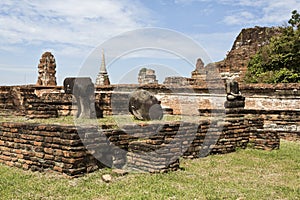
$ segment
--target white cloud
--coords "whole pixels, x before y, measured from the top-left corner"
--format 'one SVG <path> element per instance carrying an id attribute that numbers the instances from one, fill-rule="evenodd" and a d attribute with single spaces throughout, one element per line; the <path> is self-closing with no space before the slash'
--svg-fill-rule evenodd
<path id="1" fill-rule="evenodd" d="M 0 32 L 1 46 L 21 44 L 27 43 L 32 44 L 40 44 L 44 42 L 63 45 L 67 48 L 78 48 L 75 46 L 94 46 L 111 36 L 127 30 L 130 30 L 144 26 L 147 21 L 151 21 L 145 8 L 140 3 L 124 0 L 120 1 L 100 0 L 102 1 L 92 0 L 87 1 L 77 0 L 70 0 L 34 1 L 30 0 L 24 1 L 12 0 L 2 0 L 0 4 L 0 20 L 1 28 Z"/>
<path id="2" fill-rule="evenodd" d="M 259 0 L 251 0 L 253 1 L 245 0 L 221 0 L 220 2 L 224 4 L 236 5 L 239 9 L 230 11 L 231 13 L 225 17 L 224 22 L 229 25 L 256 25 L 260 24 L 267 25 L 272 24 L 281 25 L 289 19 L 291 15 L 291 11 L 297 8 L 300 8 L 300 1 L 296 0 L 284 0 L 286 1 L 278 0 L 269 1 Z"/>
<path id="3" fill-rule="evenodd" d="M 268 2 L 265 0 L 219 0 L 218 2 L 222 3 L 223 4 L 235 5 L 240 6 L 246 6 L 257 7 L 265 5 Z"/>
<path id="4" fill-rule="evenodd" d="M 194 2 L 210 2 L 210 0 L 174 0 L 174 3 L 177 4 L 190 4 Z"/>
<path id="5" fill-rule="evenodd" d="M 257 21 L 257 20 L 256 16 L 252 13 L 248 11 L 240 11 L 232 15 L 226 16 L 224 20 L 227 24 L 231 25 L 242 24 L 248 23 L 254 21 L 258 22 Z"/>
<path id="6" fill-rule="evenodd" d="M 75 75 L 83 61 L 93 48 L 113 36 L 122 32 L 151 25 L 152 21 L 149 10 L 136 0 L 91 0 L 87 1 L 77 0 L 55 0 L 47 1 L 25 0 L 21 1 L 17 0 L 0 0 L 0 22 L 1 26 L 0 33 L 0 54 L 1 58 L 0 65 L 2 73 L 0 80 L 3 84 L 13 84 L 24 81 L 19 73 L 26 73 L 19 70 L 26 65 L 30 65 L 32 71 L 36 71 L 36 65 L 41 54 L 47 50 L 51 50 L 57 61 L 59 74 L 57 74 L 60 79 L 66 76 Z M 35 73 L 30 72 L 32 81 L 35 82 Z M 13 73 L 13 78 L 7 79 L 6 77 Z M 6 59 L 7 55 L 11 56 Z M 17 57 L 21 59 L 13 59 Z"/>

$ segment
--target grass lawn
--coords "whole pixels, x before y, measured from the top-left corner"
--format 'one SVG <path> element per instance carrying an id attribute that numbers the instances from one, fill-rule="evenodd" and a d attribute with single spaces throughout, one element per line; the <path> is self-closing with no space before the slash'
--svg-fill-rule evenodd
<path id="1" fill-rule="evenodd" d="M 271 152 L 250 149 L 244 150 L 240 150 L 234 153 L 223 155 L 215 155 L 204 158 L 191 160 L 181 160 L 181 164 L 182 170 L 165 174 L 147 174 L 129 173 L 128 175 L 120 177 L 113 176 L 113 181 L 110 183 L 104 183 L 100 177 L 104 174 L 111 173 L 111 169 L 105 169 L 87 175 L 81 178 L 72 179 L 56 174 L 32 172 L 0 165 L 0 199 L 81 199 L 188 199 L 241 199 L 300 199 L 300 143 L 292 142 L 282 141 L 280 150 L 271 151 Z"/>
<path id="2" fill-rule="evenodd" d="M 183 117 L 179 115 L 164 115 L 163 119 L 161 120 L 146 121 L 142 121 L 134 119 L 132 115 L 123 115 L 105 116 L 104 118 L 92 119 L 77 119 L 73 117 L 75 116 L 61 116 L 57 118 L 37 119 L 29 119 L 25 117 L 27 116 L 17 116 L 13 115 L 10 113 L 0 113 L 0 122 L 18 122 L 35 123 L 48 124 L 67 125 L 71 125 L 90 124 L 95 125 L 93 124 L 102 125 L 115 125 L 116 127 L 124 125 L 133 124 L 143 124 L 148 123 L 146 124 L 155 123 L 163 123 L 177 121 L 193 121 L 197 122 L 201 119 L 199 118 L 198 118 L 186 116 Z"/>

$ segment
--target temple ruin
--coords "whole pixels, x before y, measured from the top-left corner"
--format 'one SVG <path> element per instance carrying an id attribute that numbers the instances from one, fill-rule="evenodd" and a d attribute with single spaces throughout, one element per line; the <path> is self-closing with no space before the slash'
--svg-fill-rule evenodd
<path id="1" fill-rule="evenodd" d="M 56 78 L 56 64 L 55 59 L 51 52 L 45 52 L 42 56 L 40 60 L 40 62 L 38 66 L 38 79 L 36 85 L 41 86 L 55 86 L 57 85 Z"/>
<path id="2" fill-rule="evenodd" d="M 155 70 L 147 68 L 143 68 L 139 71 L 138 78 L 138 83 L 141 84 L 158 84 L 158 80 L 156 79 Z"/>
<path id="3" fill-rule="evenodd" d="M 280 34 L 280 28 L 272 27 L 261 27 L 255 26 L 257 27 L 251 28 L 243 29 L 236 38 L 233 45 L 231 49 L 228 53 L 225 59 L 221 61 L 216 63 L 218 69 L 221 74 L 225 77 L 229 77 L 237 79 L 238 81 L 242 81 L 247 69 L 247 64 L 252 56 L 255 55 L 258 50 L 263 46 L 269 44 L 271 38 L 276 35 Z"/>
<path id="4" fill-rule="evenodd" d="M 28 121 L 14 122 L 0 121 L 0 162 L 7 165 L 35 171 L 53 171 L 65 174 L 73 177 L 77 177 L 104 167 L 121 168 L 154 173 L 173 171 L 180 169 L 180 159 L 198 158 L 215 154 L 223 154 L 233 152 L 239 149 L 252 148 L 264 150 L 271 150 L 280 148 L 280 139 L 300 141 L 300 84 L 245 84 L 237 81 L 244 74 L 246 60 L 258 50 L 260 46 L 266 44 L 272 35 L 277 33 L 275 29 L 257 27 L 242 30 L 225 60 L 217 63 L 212 63 L 205 65 L 201 59 L 196 60 L 195 69 L 191 73 L 191 77 L 166 77 L 164 84 L 157 84 L 154 70 L 148 72 L 144 69 L 139 72 L 140 84 L 128 84 L 118 85 L 110 84 L 105 63 L 104 52 L 102 52 L 102 59 L 94 90 L 94 97 L 88 105 L 99 108 L 104 118 L 116 115 L 123 117 L 130 114 L 128 107 L 131 93 L 139 89 L 148 91 L 156 97 L 160 104 L 165 115 L 173 115 L 182 118 L 172 121 L 153 121 L 148 124 L 144 122 L 137 122 L 126 124 L 99 124 L 99 127 L 88 125 L 84 126 L 30 123 Z M 41 58 L 38 70 L 39 74 L 37 85 L 15 86 L 0 86 L 0 107 L 3 117 L 9 113 L 28 118 L 55 118 L 74 115 L 74 100 L 71 93 L 61 86 L 56 86 L 55 73 L 55 60 L 51 52 L 45 52 Z M 220 72 L 222 77 L 215 77 L 216 69 Z M 167 113 L 165 108 L 173 111 Z"/>

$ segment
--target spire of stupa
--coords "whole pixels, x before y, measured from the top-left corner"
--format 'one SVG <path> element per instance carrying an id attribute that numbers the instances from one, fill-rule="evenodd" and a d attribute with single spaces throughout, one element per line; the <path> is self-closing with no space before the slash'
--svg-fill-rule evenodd
<path id="1" fill-rule="evenodd" d="M 100 69 L 99 73 L 96 79 L 95 83 L 96 87 L 98 84 L 98 86 L 103 85 L 110 85 L 109 77 L 108 76 L 106 67 L 105 60 L 104 50 L 102 48 L 102 57 Z"/>
<path id="2" fill-rule="evenodd" d="M 102 48 L 102 59 L 100 69 L 100 73 L 104 73 L 107 74 L 106 66 L 105 62 L 105 58 L 104 51 Z"/>

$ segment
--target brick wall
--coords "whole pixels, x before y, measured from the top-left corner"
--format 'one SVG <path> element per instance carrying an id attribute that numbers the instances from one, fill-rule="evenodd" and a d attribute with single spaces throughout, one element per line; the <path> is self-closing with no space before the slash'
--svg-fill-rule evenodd
<path id="1" fill-rule="evenodd" d="M 263 126 L 262 119 L 256 117 L 251 120 L 246 120 L 244 112 L 244 102 L 237 102 L 233 101 L 225 103 L 225 109 L 221 112 L 211 113 L 211 116 L 197 122 L 174 122 L 165 124 L 161 123 L 151 124 L 139 124 L 125 125 L 117 129 L 107 126 L 98 127 L 84 126 L 69 126 L 17 123 L 2 122 L 0 129 L 0 162 L 25 169 L 42 171 L 47 170 L 60 172 L 72 176 L 79 176 L 104 166 L 121 168 L 125 166 L 129 169 L 150 172 L 164 172 L 179 169 L 179 157 L 194 158 L 202 157 L 211 154 L 228 153 L 236 150 L 236 148 L 246 148 L 249 142 L 256 148 L 269 150 L 279 148 L 279 139 L 275 132 L 268 132 L 262 129 Z"/>
<path id="2" fill-rule="evenodd" d="M 103 111 L 104 116 L 111 115 L 114 109 L 118 112 L 127 113 L 127 103 L 129 94 L 137 88 L 141 88 L 153 92 L 162 103 L 163 108 L 164 107 L 173 109 L 174 114 L 182 114 L 182 112 L 190 113 L 190 110 L 184 110 L 184 108 L 190 108 L 191 101 L 194 101 L 193 110 L 195 106 L 201 109 L 215 109 L 223 106 L 225 99 L 225 91 L 221 88 L 211 89 L 209 90 L 205 87 L 198 86 L 188 87 L 177 87 L 170 85 L 159 85 L 154 84 L 150 85 L 115 85 L 99 87 L 96 88 L 96 96 L 95 94 L 96 103 Z M 242 94 L 246 97 L 245 106 L 246 109 L 262 110 L 300 110 L 300 84 L 279 84 L 275 85 L 263 84 L 249 84 L 247 85 L 241 85 L 240 87 Z M 71 115 L 73 110 L 72 103 L 73 100 L 72 95 L 68 94 L 62 93 L 62 87 L 50 87 L 24 86 L 17 86 L 13 87 L 3 86 L 0 89 L 0 109 L 16 109 L 15 103 L 11 97 L 11 89 L 17 87 L 21 95 L 31 95 L 30 100 L 32 102 L 37 101 L 41 104 L 42 102 L 56 108 L 59 116 Z M 124 106 L 120 108 L 116 108 L 117 105 Z M 115 108 L 112 108 L 112 100 L 114 104 Z M 32 98 L 37 98 L 41 100 L 35 100 Z M 32 97 L 32 93 L 37 94 Z"/>
<path id="3" fill-rule="evenodd" d="M 242 94 L 246 97 L 245 106 L 246 109 L 257 110 L 289 110 L 291 111 L 296 110 L 300 110 L 300 103 L 299 105 L 300 98 L 300 84 L 294 83 L 288 84 L 246 84 L 248 85 L 241 84 L 240 88 L 242 92 Z"/>
<path id="4" fill-rule="evenodd" d="M 7 86 L 1 86 L 0 89 L 0 108 L 3 110 L 10 110 L 14 108 L 12 100 L 10 97 L 10 91 L 11 87 Z"/>
<path id="5" fill-rule="evenodd" d="M 138 88 L 142 88 L 154 93 L 161 102 L 165 110 L 171 110 L 173 114 L 185 114 L 204 115 L 208 116 L 215 110 L 222 110 L 225 97 L 221 90 L 209 91 L 207 88 L 198 86 L 192 88 L 168 86 L 164 85 L 156 85 L 121 85 L 97 87 L 95 97 L 96 101 L 96 105 L 102 109 L 104 116 L 115 114 L 128 114 L 127 106 L 130 93 Z M 292 140 L 299 140 L 299 130 L 300 124 L 299 120 L 300 100 L 300 84 L 279 84 L 275 85 L 261 84 L 240 85 L 243 96 L 246 96 L 245 104 L 246 114 L 250 112 L 255 113 L 256 117 L 262 117 L 265 125 L 264 129 L 273 129 L 280 133 L 280 137 Z M 3 110 L 12 110 L 19 114 L 25 115 L 32 118 L 43 117 L 45 118 L 52 117 L 72 115 L 76 112 L 76 106 L 72 105 L 76 103 L 71 94 L 61 93 L 62 87 L 47 87 L 25 86 L 0 86 L 0 108 Z M 14 98 L 17 92 L 19 98 Z M 214 93 L 212 96 L 209 92 Z"/>
<path id="6" fill-rule="evenodd" d="M 217 127 L 217 124 L 210 126 L 210 122 L 205 121 L 198 124 L 190 123 L 151 124 L 149 125 L 127 125 L 119 129 L 104 129 L 99 133 L 96 127 L 82 127 L 35 124 L 5 122 L 1 123 L 0 132 L 0 162 L 10 166 L 18 167 L 35 171 L 55 171 L 63 173 L 70 176 L 79 176 L 105 166 L 121 168 L 126 165 L 130 169 L 152 172 L 162 172 L 179 169 L 179 156 L 194 158 L 208 155 L 206 152 L 210 154 L 221 153 L 226 153 L 234 151 L 236 147 L 245 146 L 248 139 L 242 130 L 237 131 L 238 126 L 230 124 L 225 125 L 224 130 Z M 211 129 L 207 138 L 208 129 Z"/>
<path id="7" fill-rule="evenodd" d="M 244 111 L 246 115 L 246 119 L 251 122 L 254 119 L 258 119 L 260 120 L 258 129 L 266 131 L 266 132 L 275 133 L 281 138 L 287 140 L 296 141 L 300 141 L 300 110 L 255 110 L 247 109 Z M 249 124 L 250 128 L 251 124 Z"/>
<path id="8" fill-rule="evenodd" d="M 76 176 L 85 173 L 89 170 L 89 167 L 94 167 L 95 159 L 89 156 L 80 139 L 75 127 L 69 126 L 48 125 L 20 123 L 1 123 L 0 134 L 0 162 L 10 166 L 14 166 L 35 171 L 39 171 L 50 170 L 64 173 L 70 176 Z"/>

